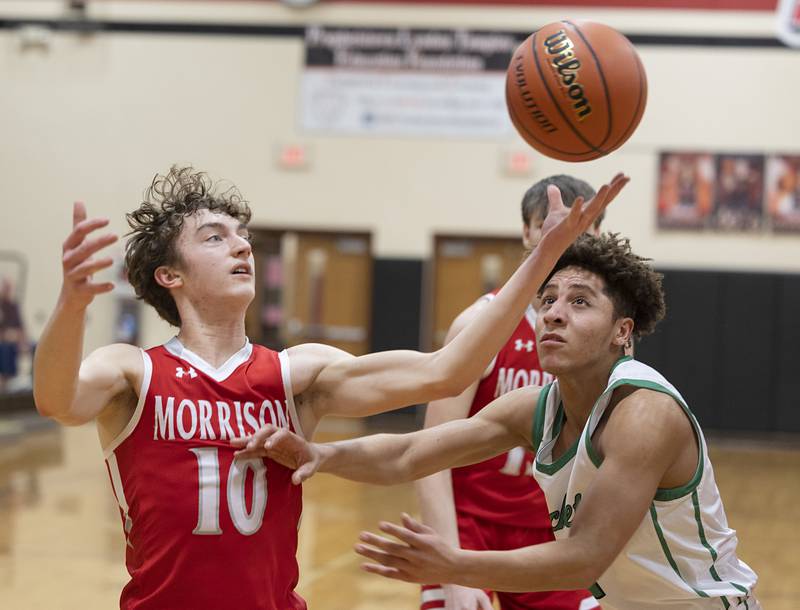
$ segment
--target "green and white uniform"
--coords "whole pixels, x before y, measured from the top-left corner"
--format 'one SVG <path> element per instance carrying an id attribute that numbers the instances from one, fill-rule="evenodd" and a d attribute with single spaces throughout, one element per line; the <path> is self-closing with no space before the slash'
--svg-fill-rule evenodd
<path id="1" fill-rule="evenodd" d="M 683 408 L 692 423 L 701 448 L 698 466 L 692 480 L 680 488 L 658 490 L 647 514 L 623 549 L 592 590 L 605 610 L 651 610 L 670 608 L 683 610 L 736 609 L 758 610 L 759 606 L 750 593 L 757 580 L 755 573 L 736 556 L 737 536 L 728 524 L 700 427 L 679 392 L 660 374 L 649 366 L 626 357 L 617 363 L 611 373 L 606 389 L 596 402 L 580 438 L 571 448 L 556 460 L 552 460 L 552 450 L 564 420 L 564 413 L 557 381 L 543 388 L 537 408 L 533 432 L 536 455 L 534 475 L 545 494 L 556 538 L 567 537 L 575 512 L 595 477 L 602 461 L 593 447 L 591 438 L 609 403 L 614 389 L 624 385 L 645 388 L 668 394 Z"/>

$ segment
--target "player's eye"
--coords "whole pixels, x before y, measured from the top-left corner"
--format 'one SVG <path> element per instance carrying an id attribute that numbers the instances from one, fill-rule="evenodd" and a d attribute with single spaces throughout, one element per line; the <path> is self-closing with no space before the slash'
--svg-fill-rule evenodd
<path id="1" fill-rule="evenodd" d="M 206 241 L 221 241 L 221 237 L 219 235 L 215 234 L 213 234 L 206 239 Z"/>

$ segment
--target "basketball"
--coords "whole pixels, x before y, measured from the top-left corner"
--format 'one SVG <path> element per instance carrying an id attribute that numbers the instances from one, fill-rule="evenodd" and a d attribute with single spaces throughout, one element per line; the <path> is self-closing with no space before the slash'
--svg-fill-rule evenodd
<path id="1" fill-rule="evenodd" d="M 572 162 L 588 161 L 609 154 L 628 140 L 641 120 L 647 101 L 647 79 L 642 63 L 634 47 L 626 37 L 611 27 L 596 22 L 563 20 L 546 25 L 531 35 L 516 49 L 508 68 L 506 83 L 506 100 L 512 122 L 524 140 L 542 154 L 555 159 Z"/>

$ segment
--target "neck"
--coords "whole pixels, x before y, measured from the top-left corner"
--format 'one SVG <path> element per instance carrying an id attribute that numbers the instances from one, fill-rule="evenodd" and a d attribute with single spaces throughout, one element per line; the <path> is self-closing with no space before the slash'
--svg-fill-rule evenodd
<path id="1" fill-rule="evenodd" d="M 246 339 L 244 320 L 244 316 L 211 318 L 198 316 L 195 312 L 185 316 L 181 311 L 182 324 L 177 337 L 185 347 L 199 356 L 214 367 L 218 367 L 244 346 Z"/>
<path id="2" fill-rule="evenodd" d="M 567 420 L 579 431 L 585 427 L 595 402 L 607 387 L 608 381 L 613 365 L 620 357 L 614 356 L 612 360 L 605 359 L 591 364 L 579 371 L 571 371 L 566 374 L 557 375 L 559 389 Z"/>

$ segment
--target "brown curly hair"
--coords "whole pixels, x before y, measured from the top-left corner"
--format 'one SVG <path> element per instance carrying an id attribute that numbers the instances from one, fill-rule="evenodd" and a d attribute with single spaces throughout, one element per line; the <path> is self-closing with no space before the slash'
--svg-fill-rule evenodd
<path id="1" fill-rule="evenodd" d="M 246 225 L 251 217 L 250 208 L 236 187 L 232 186 L 221 192 L 217 192 L 219 183 L 214 183 L 205 172 L 195 171 L 193 167 L 173 165 L 166 175 L 156 175 L 144 195 L 144 200 L 136 210 L 126 215 L 126 219 L 131 229 L 125 251 L 125 270 L 138 298 L 153 306 L 161 318 L 176 327 L 180 327 L 181 319 L 174 300 L 168 290 L 157 283 L 154 273 L 157 267 L 174 265 L 180 262 L 175 243 L 183 225 L 184 219 L 202 209 L 231 216 Z"/>
<path id="2" fill-rule="evenodd" d="M 629 239 L 620 237 L 614 233 L 605 233 L 599 236 L 583 234 L 565 251 L 544 283 L 543 287 L 557 271 L 569 267 L 578 267 L 599 275 L 605 282 L 605 291 L 612 300 L 617 318 L 628 317 L 634 321 L 633 335 L 639 337 L 652 333 L 659 321 L 664 317 L 666 310 L 662 281 L 663 275 L 652 268 L 647 262 L 651 260 L 632 253 Z"/>

